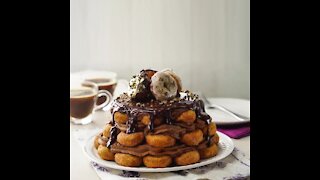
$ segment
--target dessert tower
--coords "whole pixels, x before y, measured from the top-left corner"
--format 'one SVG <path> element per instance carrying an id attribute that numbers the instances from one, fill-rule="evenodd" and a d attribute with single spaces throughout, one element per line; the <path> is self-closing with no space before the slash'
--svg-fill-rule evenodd
<path id="1" fill-rule="evenodd" d="M 198 162 L 202 159 L 213 157 L 218 153 L 218 147 L 219 137 L 216 131 L 216 126 L 212 119 L 205 111 L 203 101 L 195 94 L 188 91 L 182 91 L 182 86 L 181 79 L 172 71 L 168 69 L 157 71 L 148 69 L 140 71 L 138 75 L 133 76 L 129 84 L 130 88 L 128 92 L 122 94 L 112 102 L 111 107 L 112 119 L 104 128 L 103 132 L 96 136 L 94 143 L 100 157 L 105 160 L 114 161 L 119 165 L 132 167 L 143 166 L 154 168 L 160 168 L 193 164 Z"/>

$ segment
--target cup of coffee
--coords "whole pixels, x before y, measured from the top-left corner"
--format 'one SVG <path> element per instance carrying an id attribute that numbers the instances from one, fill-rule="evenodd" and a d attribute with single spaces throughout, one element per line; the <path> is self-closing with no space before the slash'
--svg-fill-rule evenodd
<path id="1" fill-rule="evenodd" d="M 79 85 L 75 85 L 71 87 L 70 88 L 70 120 L 75 124 L 83 124 L 81 125 L 87 124 L 92 122 L 92 117 L 94 112 L 97 110 L 101 109 L 106 106 L 111 102 L 112 98 L 112 96 L 110 92 L 106 90 L 99 90 L 98 86 L 94 83 L 90 82 L 85 82 L 86 86 Z M 104 97 L 105 101 L 98 105 L 96 104 L 99 97 Z"/>
<path id="2" fill-rule="evenodd" d="M 91 73 L 86 73 L 84 76 L 84 81 L 86 82 L 90 82 L 95 83 L 98 87 L 99 90 L 104 90 L 109 91 L 112 96 L 117 85 L 116 74 L 117 73 L 105 71 L 96 71 Z M 99 105 L 106 101 L 106 99 L 104 96 L 100 96 L 97 101 L 97 105 Z M 83 85 L 86 86 L 85 82 Z"/>

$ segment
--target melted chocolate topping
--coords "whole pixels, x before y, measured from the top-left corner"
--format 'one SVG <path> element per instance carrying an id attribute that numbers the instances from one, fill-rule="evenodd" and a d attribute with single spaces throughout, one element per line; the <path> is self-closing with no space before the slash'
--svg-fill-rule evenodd
<path id="1" fill-rule="evenodd" d="M 138 79 L 140 82 L 140 84 L 136 84 L 137 87 L 130 86 L 130 87 L 135 89 L 138 91 L 133 99 L 137 101 L 144 102 L 148 101 L 152 99 L 155 99 L 152 93 L 151 94 L 150 86 L 151 82 L 151 78 L 153 75 L 153 74 L 157 72 L 157 71 L 149 69 L 145 69 L 147 70 L 141 70 L 139 75 L 138 75 Z M 137 76 L 134 76 L 135 79 Z"/>
<path id="2" fill-rule="evenodd" d="M 117 136 L 119 132 L 116 126 L 112 126 L 114 127 L 111 127 L 110 132 L 110 137 L 106 145 L 106 147 L 110 148 L 111 145 L 116 141 L 117 137 Z"/>
<path id="3" fill-rule="evenodd" d="M 175 157 L 180 155 L 186 152 L 190 151 L 195 150 L 195 147 L 192 147 L 184 145 L 177 145 L 172 147 L 162 148 L 153 147 L 147 144 L 139 145 L 135 147 L 127 147 L 122 145 L 118 143 L 116 143 L 111 146 L 111 152 L 116 153 L 124 153 L 129 154 L 140 157 L 143 157 L 147 155 L 159 156 L 164 155 L 170 155 L 171 157 Z"/>
<path id="4" fill-rule="evenodd" d="M 136 111 L 132 111 L 130 114 L 129 118 L 127 122 L 128 129 L 127 129 L 126 133 L 128 134 L 136 132 L 137 128 L 138 128 L 137 125 L 138 125 L 137 120 L 138 112 Z"/>
<path id="5" fill-rule="evenodd" d="M 188 96 L 183 98 L 177 97 L 170 101 L 163 101 L 151 100 L 143 103 L 135 101 L 130 98 L 127 93 L 122 93 L 117 99 L 113 101 L 111 110 L 112 114 L 112 119 L 111 123 L 113 126 L 110 132 L 110 137 L 106 147 L 109 147 L 116 142 L 117 135 L 119 132 L 115 126 L 114 115 L 115 112 L 126 113 L 129 118 L 126 124 L 127 125 L 127 129 L 126 133 L 130 134 L 135 132 L 139 130 L 138 125 L 138 114 L 149 114 L 150 118 L 150 122 L 147 127 L 150 132 L 154 132 L 154 123 L 155 117 L 164 117 L 165 123 L 171 125 L 176 123 L 175 120 L 182 112 L 189 110 L 195 110 L 197 119 L 203 121 L 207 124 L 211 123 L 211 118 L 205 111 L 204 104 L 202 100 L 198 99 L 194 99 Z M 209 141 L 210 139 L 209 134 L 207 131 L 205 139 Z"/>
<path id="6" fill-rule="evenodd" d="M 150 131 L 151 132 L 155 131 L 154 130 L 154 124 L 155 114 L 156 114 L 154 110 L 153 112 L 149 114 L 150 116 L 150 122 L 148 126 L 148 128 Z"/>
<path id="7" fill-rule="evenodd" d="M 162 155 L 170 155 L 171 157 L 175 157 L 180 155 L 186 152 L 191 151 L 196 149 L 200 150 L 209 147 L 213 144 L 214 144 L 214 136 L 209 137 L 208 135 L 209 139 L 206 141 L 204 141 L 200 143 L 197 147 L 186 146 L 185 144 L 179 144 L 179 143 L 172 147 L 163 148 L 155 147 L 151 146 L 147 144 L 144 144 L 133 147 L 128 147 L 124 146 L 117 142 L 116 142 L 110 146 L 109 145 L 110 150 L 114 153 L 124 153 L 133 155 L 141 157 L 143 157 L 147 155 L 153 155 L 157 156 Z M 173 125 L 162 124 L 154 129 L 154 133 L 151 134 L 164 134 L 169 135 L 177 139 L 179 138 L 175 137 L 176 136 L 180 137 L 179 136 L 183 135 L 186 131 L 186 129 L 179 126 Z M 109 142 L 110 138 L 103 137 L 101 132 L 98 136 L 98 143 L 105 146 L 108 142 Z"/>

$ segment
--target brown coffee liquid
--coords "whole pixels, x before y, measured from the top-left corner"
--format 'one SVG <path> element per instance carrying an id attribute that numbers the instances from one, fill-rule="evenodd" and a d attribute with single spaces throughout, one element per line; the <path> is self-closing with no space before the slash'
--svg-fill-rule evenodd
<path id="1" fill-rule="evenodd" d="M 112 95 L 113 95 L 116 85 L 116 81 L 113 80 L 108 78 L 94 78 L 90 79 L 86 79 L 86 81 L 92 82 L 97 84 L 100 91 L 101 90 L 106 90 L 110 92 L 111 94 Z M 105 103 L 106 98 L 103 96 L 98 98 L 97 105 L 99 105 L 103 103 L 104 101 Z"/>
<path id="2" fill-rule="evenodd" d="M 80 119 L 85 117 L 87 116 L 93 111 L 95 99 L 96 97 L 96 93 L 92 90 L 88 88 L 85 88 L 81 89 L 75 89 L 70 91 L 70 116 L 74 118 Z"/>

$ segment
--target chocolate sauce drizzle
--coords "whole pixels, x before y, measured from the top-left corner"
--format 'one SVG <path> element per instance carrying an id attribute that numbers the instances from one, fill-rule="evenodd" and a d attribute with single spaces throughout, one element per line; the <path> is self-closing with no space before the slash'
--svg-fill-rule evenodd
<path id="1" fill-rule="evenodd" d="M 169 125 L 173 124 L 173 118 L 171 116 L 171 111 L 167 109 L 164 111 L 165 120 L 166 124 L 171 124 Z"/>
<path id="2" fill-rule="evenodd" d="M 111 112 L 112 110 L 112 119 L 111 123 L 113 126 L 110 132 L 110 137 L 106 146 L 109 147 L 116 141 L 117 135 L 119 131 L 115 125 L 114 116 L 115 112 L 125 113 L 129 116 L 128 120 L 126 124 L 128 128 L 126 132 L 128 134 L 136 132 L 138 128 L 137 126 L 137 122 L 139 114 L 149 114 L 150 122 L 147 128 L 153 133 L 155 117 L 163 117 L 166 124 L 173 124 L 175 121 L 172 112 L 177 111 L 182 113 L 187 110 L 194 110 L 196 114 L 196 118 L 206 122 L 206 124 L 210 124 L 211 118 L 205 111 L 204 104 L 202 100 L 198 99 L 191 100 L 190 97 L 186 98 L 177 98 L 180 100 L 162 102 L 156 101 L 152 101 L 145 103 L 141 107 L 141 103 L 132 101 L 128 95 L 125 93 L 113 102 Z M 205 138 L 210 144 L 209 127 Z"/>
<path id="3" fill-rule="evenodd" d="M 117 136 L 119 132 L 119 131 L 116 126 L 112 126 L 114 127 L 111 127 L 110 132 L 110 137 L 106 145 L 106 147 L 110 148 L 112 144 L 116 142 Z"/>
<path id="4" fill-rule="evenodd" d="M 148 128 L 150 131 L 151 132 L 155 131 L 154 130 L 154 121 L 156 113 L 154 110 L 153 112 L 149 114 L 150 118 L 150 122 L 148 126 Z"/>
<path id="5" fill-rule="evenodd" d="M 194 108 L 196 112 L 197 116 L 197 118 L 202 120 L 206 122 L 208 126 L 211 123 L 212 119 L 205 111 L 204 102 L 201 100 L 199 100 L 196 104 L 195 102 L 195 106 Z M 209 129 L 208 127 L 205 139 L 207 142 L 207 146 L 210 146 L 210 140 Z"/>
<path id="6" fill-rule="evenodd" d="M 211 117 L 205 112 L 204 103 L 202 100 L 198 100 L 194 105 L 193 109 L 195 109 L 197 116 L 197 118 L 202 120 L 206 122 L 208 124 L 212 123 L 211 122 Z"/>
<path id="7" fill-rule="evenodd" d="M 127 131 L 125 132 L 128 134 L 136 132 L 137 128 L 137 123 L 138 111 L 132 111 L 128 117 L 129 117 L 127 123 L 126 123 L 128 127 Z"/>
<path id="8" fill-rule="evenodd" d="M 209 135 L 209 129 L 207 132 L 206 138 L 205 136 L 205 140 L 208 142 L 206 144 L 208 147 L 211 146 L 211 142 L 210 139 L 211 139 Z"/>

